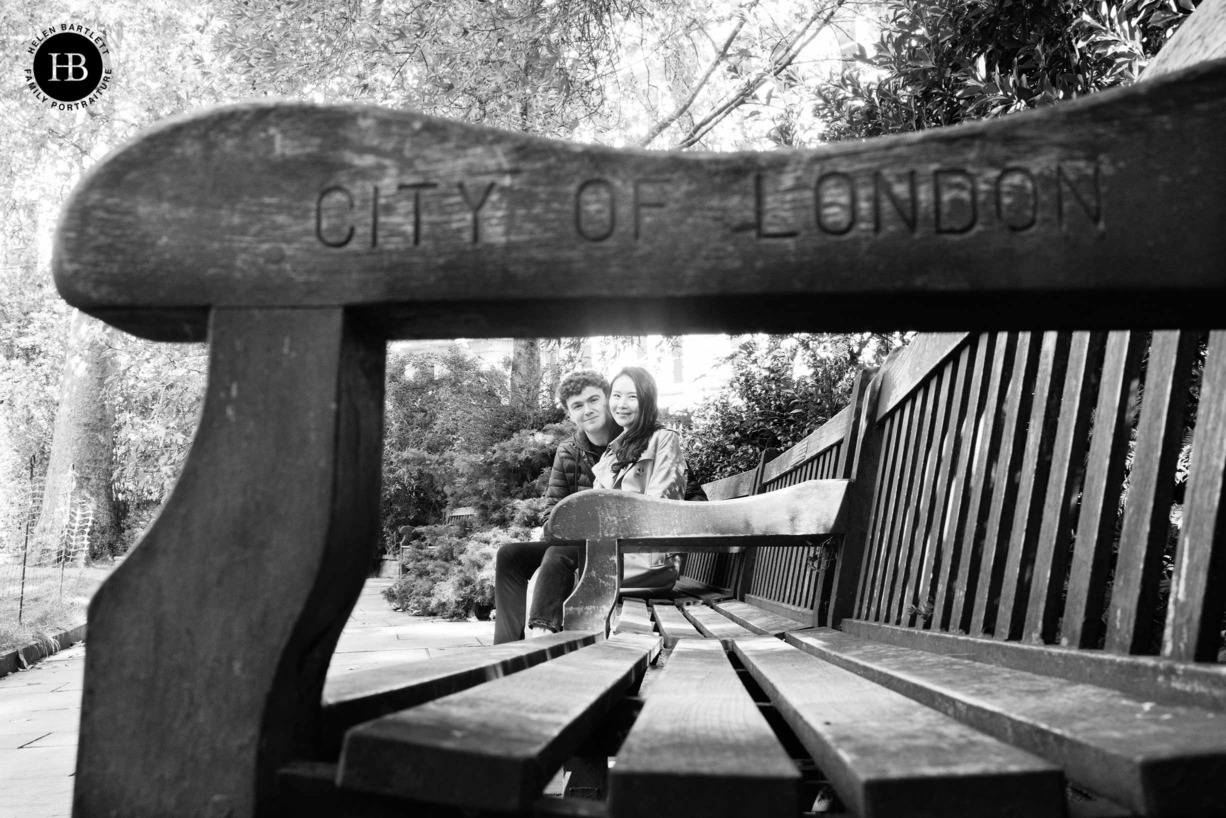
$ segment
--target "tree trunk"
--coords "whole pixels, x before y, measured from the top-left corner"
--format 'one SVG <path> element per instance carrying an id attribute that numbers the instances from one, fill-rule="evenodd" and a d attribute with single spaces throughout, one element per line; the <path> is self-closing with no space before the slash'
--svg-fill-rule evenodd
<path id="1" fill-rule="evenodd" d="M 34 536 L 35 552 L 43 563 L 61 559 L 83 560 L 86 554 L 99 555 L 113 552 L 118 539 L 118 530 L 111 487 L 114 409 L 104 385 L 113 365 L 108 344 L 110 328 L 80 312 L 75 312 L 69 330 L 68 350 L 53 434 L 42 505 Z"/>
<path id="2" fill-rule="evenodd" d="M 510 397 L 511 407 L 527 411 L 537 411 L 540 406 L 541 368 L 539 339 L 516 338 L 513 342 Z"/>

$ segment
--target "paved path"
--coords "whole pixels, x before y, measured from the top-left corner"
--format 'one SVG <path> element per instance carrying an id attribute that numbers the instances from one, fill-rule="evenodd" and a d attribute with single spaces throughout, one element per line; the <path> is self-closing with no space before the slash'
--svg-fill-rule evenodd
<path id="1" fill-rule="evenodd" d="M 0 678 L 0 818 L 57 818 L 70 815 L 84 665 L 84 642 L 47 658 L 27 670 Z M 342 636 L 328 674 L 341 674 L 390 660 L 399 661 L 418 659 L 493 643 L 493 622 L 450 622 L 394 612 L 380 595 L 392 580 L 371 578 L 367 583 Z"/>

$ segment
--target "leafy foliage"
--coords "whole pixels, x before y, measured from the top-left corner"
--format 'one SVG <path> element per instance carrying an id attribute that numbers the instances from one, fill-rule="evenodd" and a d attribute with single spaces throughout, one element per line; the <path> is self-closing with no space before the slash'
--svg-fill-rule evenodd
<path id="1" fill-rule="evenodd" d="M 1042 3 L 976 0 L 887 0 L 887 20 L 872 54 L 863 54 L 858 65 L 845 68 L 829 82 L 815 86 L 815 115 L 828 123 L 825 139 L 837 141 L 921 130 L 1043 106 L 1135 81 L 1143 68 L 1195 5 L 1189 0 L 1058 0 Z"/>
<path id="2" fill-rule="evenodd" d="M 889 351 L 904 342 L 902 335 L 854 334 L 802 334 L 790 336 L 746 336 L 728 359 L 733 374 L 727 386 L 695 412 L 686 442 L 686 459 L 698 480 L 705 482 L 755 468 L 763 450 L 769 447 L 789 448 L 828 420 L 846 405 L 856 372 L 863 366 L 878 366 Z"/>

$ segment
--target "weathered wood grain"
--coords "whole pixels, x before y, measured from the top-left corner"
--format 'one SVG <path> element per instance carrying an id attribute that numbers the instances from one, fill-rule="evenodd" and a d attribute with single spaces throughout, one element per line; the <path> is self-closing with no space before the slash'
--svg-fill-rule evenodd
<path id="1" fill-rule="evenodd" d="M 513 811 L 526 809 L 593 727 L 641 676 L 659 644 L 658 637 L 623 634 L 504 678 L 360 725 L 348 731 L 339 767 L 339 784 L 346 788 L 477 809 Z"/>
<path id="2" fill-rule="evenodd" d="M 1094 397 L 1098 386 L 1106 339 L 1105 333 L 1078 332 L 1072 338 L 1062 393 L 1057 435 L 1053 450 L 1026 616 L 1025 638 L 1035 643 L 1050 643 L 1056 641 L 1064 580 L 1067 574 L 1072 546 L 1073 519 L 1088 447 Z"/>
<path id="3" fill-rule="evenodd" d="M 1033 395 L 1031 390 L 1037 370 L 1041 337 L 1038 333 L 1021 332 L 1018 337 L 1014 361 L 999 423 L 1001 436 L 997 459 L 991 479 L 989 506 L 969 631 L 973 635 L 991 632 L 995 623 L 1009 540 L 1016 510 L 1015 503 L 1022 476 L 1021 471 L 1027 435 L 1027 426 Z"/>
<path id="4" fill-rule="evenodd" d="M 953 476 L 946 523 L 939 533 L 939 546 L 942 552 L 938 577 L 935 586 L 931 628 L 937 630 L 947 628 L 955 594 L 953 588 L 965 556 L 962 549 L 966 543 L 965 532 L 968 518 L 970 492 L 968 488 L 978 450 L 975 444 L 979 419 L 984 411 L 989 376 L 985 376 L 985 367 L 994 354 L 996 339 L 994 334 L 982 333 L 975 343 L 975 353 L 968 394 L 956 410 L 961 420 L 958 435 L 958 464 Z"/>
<path id="5" fill-rule="evenodd" d="M 666 649 L 672 649 L 681 638 L 703 638 L 703 636 L 674 604 L 666 600 L 653 600 L 651 606 L 651 612 L 657 628 Z"/>
<path id="6" fill-rule="evenodd" d="M 770 612 L 746 602 L 731 600 L 712 604 L 712 608 L 742 627 L 756 634 L 777 635 L 788 631 L 808 627 L 808 625 Z"/>
<path id="7" fill-rule="evenodd" d="M 1080 648 L 1098 647 L 1105 629 L 1102 620 L 1108 572 L 1129 444 L 1131 419 L 1128 409 L 1136 389 L 1145 340 L 1143 332 L 1116 331 L 1108 334 L 1084 482 L 1060 635 L 1061 645 Z"/>
<path id="8" fill-rule="evenodd" d="M 320 719 L 321 755 L 328 757 L 339 751 L 343 731 L 358 723 L 429 701 L 538 664 L 595 642 L 598 634 L 591 632 L 567 631 L 537 638 L 421 661 L 399 662 L 368 668 L 328 679 L 324 686 Z"/>
<path id="9" fill-rule="evenodd" d="M 839 632 L 825 629 L 786 635 L 788 643 L 948 714 L 969 725 L 1059 764 L 1070 779 L 1146 816 L 1216 815 L 1226 808 L 1226 790 L 1220 784 L 1226 772 L 1226 713 L 1138 700 L 1107 688 L 1069 682 L 1042 674 L 999 668 L 978 662 L 862 640 Z"/>
<path id="10" fill-rule="evenodd" d="M 744 472 L 702 485 L 709 501 L 733 499 L 750 495 L 756 469 L 751 469 Z"/>
<path id="11" fill-rule="evenodd" d="M 768 464 L 763 471 L 762 482 L 768 484 L 776 481 L 789 472 L 793 471 L 814 460 L 822 453 L 843 441 L 846 436 L 850 413 L 849 406 L 845 408 L 795 445 L 784 452 Z"/>
<path id="12" fill-rule="evenodd" d="M 218 310 L 213 313 L 210 377 L 199 429 L 177 485 L 151 529 L 92 599 L 74 802 L 76 814 L 148 816 L 218 814 L 252 815 L 269 808 L 277 768 L 293 757 L 309 754 L 318 725 L 321 692 L 332 651 L 365 578 L 377 534 L 385 344 L 367 337 L 338 309 Z"/>
<path id="13" fill-rule="evenodd" d="M 1020 483 L 1017 495 L 994 630 L 997 639 L 1016 639 L 1022 636 L 1033 573 L 1047 488 L 1051 474 L 1056 432 L 1063 394 L 1062 386 L 1067 368 L 1071 335 L 1063 332 L 1043 333 L 1034 383 L 1024 452 L 1021 463 Z"/>
<path id="14" fill-rule="evenodd" d="M 859 638 L 978 661 L 1002 667 L 1044 674 L 1068 680 L 1115 689 L 1140 699 L 1226 712 L 1226 665 L 1184 662 L 1149 656 L 1130 656 L 1054 646 L 1006 642 L 977 637 L 909 629 L 850 619 L 842 625 L 846 633 Z"/>
<path id="15" fill-rule="evenodd" d="M 1226 519 L 1226 416 L 1226 334 L 1214 331 L 1210 337 L 1202 379 L 1191 463 L 1184 503 L 1185 514 L 1176 553 L 1162 654 L 1168 658 L 1204 662 L 1216 662 L 1222 643 L 1220 628 L 1226 606 Z"/>
<path id="16" fill-rule="evenodd" d="M 744 686 L 718 642 L 703 640 L 683 640 L 675 647 L 664 670 L 655 681 L 645 705 L 619 752 L 610 776 L 609 814 L 614 818 L 657 815 L 748 816 L 796 816 L 799 806 L 799 773 Z"/>
<path id="17" fill-rule="evenodd" d="M 580 540 L 594 537 L 641 538 L 748 536 L 778 535 L 793 536 L 841 533 L 843 529 L 844 507 L 847 480 L 812 481 L 754 497 L 702 503 L 660 499 L 618 490 L 595 489 L 571 495 L 557 504 L 552 517 L 552 530 L 559 538 Z"/>
<path id="18" fill-rule="evenodd" d="M 1052 765 L 966 727 L 951 718 L 771 637 L 736 641 L 735 652 L 810 753 L 852 814 L 872 818 L 888 816 L 1045 816 L 1063 816 L 1063 787 L 1061 773 Z"/>
<path id="19" fill-rule="evenodd" d="M 521 336 L 712 331 L 1039 326 L 1111 327 L 1179 321 L 1215 326 L 1221 314 L 1210 306 L 1226 295 L 1217 262 L 1226 252 L 1216 187 L 1226 161 L 1213 139 L 1226 129 L 1226 65 L 1213 62 L 1126 88 L 1002 119 L 811 150 L 716 154 L 628 151 L 569 144 L 370 107 L 253 103 L 167 120 L 114 153 L 87 173 L 63 211 L 52 261 L 57 284 L 68 302 L 136 333 L 163 339 L 202 338 L 209 306 L 358 306 L 387 337 Z M 1171 132 L 1183 134 L 1183 150 L 1166 149 Z"/>
<path id="20" fill-rule="evenodd" d="M 968 333 L 925 333 L 918 335 L 892 359 L 881 368 L 880 375 L 882 381 L 878 400 L 876 420 L 880 421 L 903 401 L 951 356 L 969 338 Z"/>
<path id="21" fill-rule="evenodd" d="M 1154 634 L 1153 624 L 1163 569 L 1162 560 L 1170 529 L 1169 521 L 1188 387 L 1199 338 L 1197 333 L 1182 331 L 1154 331 L 1147 364 L 1136 443 L 1112 586 L 1105 649 L 1121 653 L 1150 653 Z"/>
<path id="22" fill-rule="evenodd" d="M 960 542 L 960 556 L 948 628 L 952 631 L 966 631 L 970 629 L 980 572 L 988 521 L 992 506 L 991 502 L 992 480 L 1000 453 L 1002 434 L 1000 415 L 1005 392 L 1012 376 L 1018 339 L 1016 333 L 998 333 L 992 354 L 987 390 L 975 438 L 975 446 L 969 479 L 971 489 L 967 507 L 967 515 Z"/>
<path id="23" fill-rule="evenodd" d="M 904 426 L 902 412 L 897 412 L 888 417 L 883 424 L 877 424 L 867 439 L 879 441 L 880 461 L 877 471 L 877 478 L 871 500 L 865 503 L 872 508 L 865 534 L 864 560 L 858 587 L 856 609 L 858 616 L 864 618 L 869 616 L 875 602 L 878 578 L 883 569 L 884 553 L 882 546 L 889 506 L 888 499 L 896 482 L 898 465 L 901 461 L 898 442 Z M 859 496 L 859 492 L 852 492 L 853 499 Z"/>
<path id="24" fill-rule="evenodd" d="M 730 618 L 705 605 L 694 605 L 680 609 L 699 632 L 708 639 L 719 640 L 725 643 L 733 639 L 749 637 L 759 634 L 737 623 Z"/>
<path id="25" fill-rule="evenodd" d="M 616 629 L 616 633 L 631 633 L 650 634 L 654 633 L 652 620 L 645 600 L 624 597 L 622 601 L 619 621 Z"/>

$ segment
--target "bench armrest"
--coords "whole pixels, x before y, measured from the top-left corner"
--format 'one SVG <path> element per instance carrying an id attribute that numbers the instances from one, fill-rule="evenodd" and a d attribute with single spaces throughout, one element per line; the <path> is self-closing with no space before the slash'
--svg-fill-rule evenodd
<path id="1" fill-rule="evenodd" d="M 616 603 L 620 572 L 620 554 L 626 550 L 664 550 L 675 552 L 719 550 L 746 545 L 791 545 L 810 537 L 844 533 L 848 480 L 812 480 L 784 489 L 752 497 L 703 503 L 658 499 L 616 490 L 591 490 L 572 495 L 555 506 L 550 528 L 561 539 L 586 541 L 585 558 L 581 576 L 565 605 L 564 621 L 566 629 L 602 630 L 607 635 L 609 618 Z"/>

